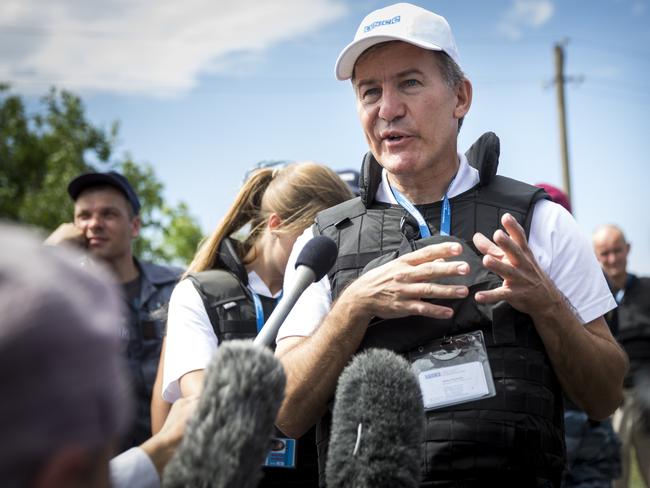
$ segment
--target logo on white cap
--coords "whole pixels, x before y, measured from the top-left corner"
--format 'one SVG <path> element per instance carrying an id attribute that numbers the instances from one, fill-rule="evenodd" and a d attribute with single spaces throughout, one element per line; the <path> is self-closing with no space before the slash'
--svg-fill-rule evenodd
<path id="1" fill-rule="evenodd" d="M 355 63 L 363 52 L 374 45 L 384 42 L 397 40 L 412 44 L 424 49 L 442 51 L 451 57 L 460 66 L 457 48 L 450 27 L 445 18 L 423 8 L 407 3 L 398 3 L 372 12 L 365 17 L 358 28 L 353 41 L 343 49 L 337 60 L 335 70 L 336 77 L 341 81 L 352 77 Z"/>
<path id="2" fill-rule="evenodd" d="M 400 22 L 401 18 L 399 14 L 391 19 L 382 20 L 380 21 L 376 21 L 371 24 L 364 26 L 364 32 L 366 33 L 373 29 L 382 25 L 388 25 Z"/>

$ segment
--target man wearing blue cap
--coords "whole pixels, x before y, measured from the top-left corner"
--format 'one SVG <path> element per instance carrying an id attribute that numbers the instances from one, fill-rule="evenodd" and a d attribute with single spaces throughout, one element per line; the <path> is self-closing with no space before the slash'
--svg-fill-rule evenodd
<path id="1" fill-rule="evenodd" d="M 331 402 L 340 372 L 358 350 L 370 347 L 389 348 L 409 358 L 417 375 L 426 413 L 420 486 L 451 487 L 559 487 L 565 464 L 562 392 L 595 419 L 605 419 L 620 405 L 627 358 L 610 333 L 603 316 L 616 305 L 586 239 L 569 213 L 548 199 L 544 190 L 496 174 L 500 142 L 492 132 L 484 135 L 464 154 L 457 152 L 457 134 L 472 102 L 472 85 L 461 69 L 458 51 L 448 23 L 443 17 L 411 4 L 400 3 L 374 11 L 363 19 L 352 42 L 342 51 L 335 66 L 337 79 L 352 81 L 358 115 L 370 150 L 361 167 L 360 196 L 320 213 L 311 229 L 296 242 L 285 273 L 285 287 L 293 280 L 295 257 L 313 234 L 329 235 L 339 246 L 338 259 L 326 277 L 306 290 L 279 331 L 276 351 L 287 372 L 286 396 L 278 417 L 278 426 L 286 435 L 297 436 L 318 421 L 319 455 L 324 484 L 328 469 L 326 460 L 331 424 Z M 362 433 L 356 438 L 360 450 L 375 449 L 383 455 L 388 447 L 366 445 Z M 381 480 L 381 473 L 365 473 Z"/>
<path id="2" fill-rule="evenodd" d="M 141 225 L 139 214 L 140 202 L 129 181 L 122 174 L 111 172 L 82 174 L 69 183 L 68 192 L 74 203 L 74 222 L 61 224 L 47 239 L 46 244 L 74 243 L 86 249 L 90 256 L 108 265 L 122 289 L 124 298 L 128 307 L 128 317 L 124 326 L 124 334 L 128 343 L 126 351 L 136 402 L 136 420 L 122 447 L 126 448 L 139 445 L 151 436 L 150 404 L 153 384 L 155 379 L 163 334 L 167 302 L 182 270 L 176 268 L 140 261 L 132 254 L 132 243 L 139 233 Z"/>

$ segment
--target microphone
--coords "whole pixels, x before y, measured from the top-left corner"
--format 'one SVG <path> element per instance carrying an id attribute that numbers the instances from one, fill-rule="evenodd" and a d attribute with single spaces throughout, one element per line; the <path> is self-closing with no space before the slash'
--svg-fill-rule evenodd
<path id="1" fill-rule="evenodd" d="M 206 370 L 203 391 L 194 415 L 189 421 L 181 444 L 165 469 L 162 480 L 164 488 L 179 488 L 188 486 L 226 488 L 232 487 L 253 488 L 257 486 L 262 476 L 262 465 L 270 449 L 275 419 L 284 395 L 286 379 L 282 366 L 269 349 L 255 346 L 247 339 L 222 342 Z"/>
<path id="2" fill-rule="evenodd" d="M 295 279 L 290 289 L 284 290 L 282 297 L 265 324 L 253 341 L 255 345 L 271 346 L 277 336 L 278 330 L 301 295 L 309 285 L 323 278 L 335 263 L 339 251 L 333 240 L 325 236 L 320 235 L 309 240 L 298 256 L 295 267 L 296 267 Z"/>
<path id="3" fill-rule="evenodd" d="M 338 382 L 332 419 L 332 426 L 326 466 L 326 487 L 331 488 L 367 488 L 379 486 L 414 488 L 419 486 L 425 418 L 422 396 L 418 382 L 407 361 L 391 351 L 384 349 L 369 349 L 357 355 L 341 374 Z"/>

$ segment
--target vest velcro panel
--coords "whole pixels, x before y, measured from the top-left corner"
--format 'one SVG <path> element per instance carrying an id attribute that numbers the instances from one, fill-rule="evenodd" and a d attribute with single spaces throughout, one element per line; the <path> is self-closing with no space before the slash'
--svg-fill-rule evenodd
<path id="1" fill-rule="evenodd" d="M 253 338 L 257 335 L 256 314 L 250 291 L 246 289 L 238 278 L 229 271 L 218 269 L 214 269 L 196 273 L 188 276 L 201 296 L 207 313 L 219 342 L 228 340 Z M 264 307 L 267 297 L 260 297 Z"/>

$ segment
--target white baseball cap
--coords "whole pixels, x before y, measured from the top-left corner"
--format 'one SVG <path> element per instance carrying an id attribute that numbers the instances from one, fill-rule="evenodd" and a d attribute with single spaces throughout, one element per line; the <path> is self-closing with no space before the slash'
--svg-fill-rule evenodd
<path id="1" fill-rule="evenodd" d="M 355 63 L 361 54 L 371 46 L 384 42 L 397 40 L 409 43 L 425 49 L 445 52 L 460 66 L 457 48 L 449 25 L 445 18 L 423 8 L 407 3 L 399 3 L 373 11 L 364 18 L 359 27 L 352 42 L 345 47 L 338 57 L 335 68 L 335 75 L 340 80 L 351 79 Z"/>

